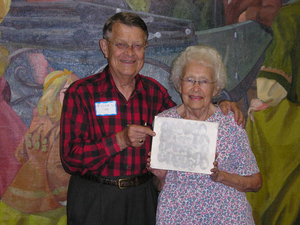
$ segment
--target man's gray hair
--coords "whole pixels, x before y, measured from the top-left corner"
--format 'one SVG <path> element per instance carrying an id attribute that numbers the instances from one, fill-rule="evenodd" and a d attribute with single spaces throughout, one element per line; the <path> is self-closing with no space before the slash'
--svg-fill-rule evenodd
<path id="1" fill-rule="evenodd" d="M 148 30 L 146 25 L 142 18 L 136 14 L 128 12 L 120 12 L 115 14 L 105 23 L 105 24 L 103 28 L 103 38 L 107 40 L 109 40 L 112 30 L 112 26 L 117 22 L 119 22 L 125 25 L 132 27 L 136 27 L 140 28 L 145 32 L 146 36 L 146 41 L 147 43 L 148 35 Z"/>

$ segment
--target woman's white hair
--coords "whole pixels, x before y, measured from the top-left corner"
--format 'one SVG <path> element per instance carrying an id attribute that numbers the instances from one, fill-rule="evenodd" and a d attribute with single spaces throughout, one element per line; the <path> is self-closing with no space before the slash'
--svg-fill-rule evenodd
<path id="1" fill-rule="evenodd" d="M 179 90 L 183 69 L 186 64 L 192 61 L 196 62 L 203 66 L 207 67 L 211 67 L 214 71 L 214 78 L 216 82 L 215 88 L 219 88 L 218 95 L 226 86 L 227 80 L 226 69 L 223 63 L 222 58 L 217 50 L 209 46 L 205 45 L 196 45 L 194 46 L 190 46 L 188 47 L 176 57 L 172 63 L 171 73 L 169 78 L 171 82 L 177 91 Z"/>

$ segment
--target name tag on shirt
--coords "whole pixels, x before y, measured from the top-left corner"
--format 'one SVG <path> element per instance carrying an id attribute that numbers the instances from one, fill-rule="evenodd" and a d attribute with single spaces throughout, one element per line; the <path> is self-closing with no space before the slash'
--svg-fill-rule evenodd
<path id="1" fill-rule="evenodd" d="M 95 107 L 96 115 L 99 116 L 116 115 L 117 115 L 117 106 L 116 101 L 108 101 L 104 102 L 97 102 L 95 103 Z"/>

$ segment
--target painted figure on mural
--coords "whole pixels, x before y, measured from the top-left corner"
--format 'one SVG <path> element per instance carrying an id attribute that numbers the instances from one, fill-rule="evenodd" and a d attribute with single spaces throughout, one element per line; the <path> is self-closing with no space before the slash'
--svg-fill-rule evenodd
<path id="1" fill-rule="evenodd" d="M 273 41 L 267 50 L 265 59 L 262 67 L 257 79 L 257 91 L 258 99 L 251 100 L 251 105 L 249 111 L 252 122 L 249 117 L 247 124 L 247 131 L 250 138 L 250 142 L 258 162 L 263 177 L 264 183 L 262 189 L 257 194 L 248 194 L 248 199 L 252 205 L 255 219 L 257 224 L 300 224 L 300 197 L 299 193 L 300 181 L 300 135 L 299 131 L 300 111 L 300 5 L 300 1 L 296 1 L 290 5 L 282 7 L 275 19 L 272 25 L 273 35 Z"/>
<path id="2" fill-rule="evenodd" d="M 233 24 L 247 20 L 254 20 L 260 23 L 270 27 L 272 24 L 273 19 L 274 19 L 282 5 L 282 0 L 242 0 L 244 1 L 236 0 L 223 0 L 225 16 L 226 20 L 226 25 Z"/>
<path id="3" fill-rule="evenodd" d="M 16 148 L 22 139 L 26 132 L 28 128 L 22 121 L 17 114 L 11 107 L 9 104 L 10 102 L 10 90 L 9 85 L 3 75 L 5 70 L 8 65 L 8 51 L 0 46 L 1 55 L 0 56 L 0 153 L 1 151 L 0 160 L 0 199 L 4 192 L 20 168 L 20 164 L 19 163 L 14 156 L 14 152 Z"/>
<path id="4" fill-rule="evenodd" d="M 9 64 L 8 54 L 9 56 L 9 51 L 0 45 L 0 129 L 0 149 L 1 153 L 0 158 L 0 199 L 8 186 L 19 169 L 20 165 L 14 156 L 14 152 L 19 143 L 22 139 L 24 135 L 27 130 L 27 127 L 22 121 L 17 114 L 11 107 L 9 104 L 11 95 L 10 91 L 10 87 L 6 80 L 4 76 L 5 71 Z M 0 23 L 1 23 L 9 10 L 10 0 L 0 0 Z M 9 166 L 9 170 L 7 169 Z"/>
<path id="5" fill-rule="evenodd" d="M 143 0 L 139 1 L 135 0 L 126 0 L 126 2 L 131 9 L 135 11 L 139 11 L 148 12 L 154 14 L 176 18 L 192 20 L 196 30 L 204 30 L 217 27 L 223 26 L 225 25 L 223 7 L 222 2 L 217 0 L 213 1 L 209 0 L 192 0 L 194 1 L 187 0 L 183 0 L 179 1 L 175 0 Z"/>
<path id="6" fill-rule="evenodd" d="M 192 20 L 195 26 L 195 30 L 203 30 L 238 23 L 247 20 L 254 20 L 266 26 L 270 27 L 274 18 L 278 12 L 282 5 L 282 0 L 242 0 L 244 1 L 236 0 L 224 0 L 220 1 L 216 0 L 213 1 L 209 0 L 196 0 L 192 1 L 186 0 L 177 1 L 173 0 L 165 0 L 161 1 L 153 0 L 144 0 L 140 1 L 132 0 L 126 0 L 126 2 L 131 9 L 135 11 L 139 11 L 148 12 L 160 15 L 169 16 L 177 18 Z"/>
<path id="7" fill-rule="evenodd" d="M 0 0 L 0 23 L 1 23 L 7 14 L 10 8 L 11 0 Z"/>
<path id="8" fill-rule="evenodd" d="M 50 65 L 46 59 L 42 52 L 35 52 L 37 53 L 31 52 L 33 53 L 29 53 L 27 57 L 28 57 L 29 64 L 32 68 L 32 74 L 36 83 L 42 85 L 43 85 L 45 79 L 47 75 L 54 71 L 54 70 Z"/>
<path id="9" fill-rule="evenodd" d="M 46 78 L 44 82 L 44 88 L 43 95 L 40 99 L 37 108 L 38 114 L 34 116 L 28 131 L 16 150 L 15 155 L 22 166 L 9 186 L 3 196 L 3 201 L 0 206 L 0 218 L 2 218 L 1 213 L 6 214 L 12 217 L 20 217 L 29 218 L 31 214 L 44 213 L 46 217 L 42 219 L 44 221 L 50 211 L 63 207 L 66 203 L 66 196 L 69 179 L 69 175 L 65 173 L 62 167 L 59 154 L 60 119 L 61 113 L 62 103 L 64 96 L 64 92 L 71 83 L 79 79 L 72 71 L 52 71 Z M 65 209 L 57 211 L 62 214 L 56 216 L 57 220 L 61 216 L 65 216 Z"/>

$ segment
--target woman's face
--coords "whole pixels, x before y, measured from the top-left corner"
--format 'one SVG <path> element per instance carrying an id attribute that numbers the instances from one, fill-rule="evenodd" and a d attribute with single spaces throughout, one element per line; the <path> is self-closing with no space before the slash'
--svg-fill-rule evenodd
<path id="1" fill-rule="evenodd" d="M 183 69 L 183 72 L 179 88 L 179 93 L 181 94 L 182 100 L 185 106 L 193 110 L 199 110 L 204 109 L 210 105 L 212 97 L 218 93 L 217 88 L 215 88 L 214 70 L 210 67 L 204 66 L 194 61 L 191 61 L 186 64 Z M 194 82 L 192 81 L 201 81 L 199 82 Z"/>

